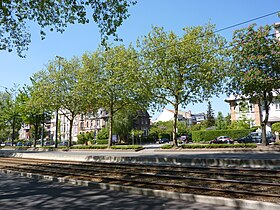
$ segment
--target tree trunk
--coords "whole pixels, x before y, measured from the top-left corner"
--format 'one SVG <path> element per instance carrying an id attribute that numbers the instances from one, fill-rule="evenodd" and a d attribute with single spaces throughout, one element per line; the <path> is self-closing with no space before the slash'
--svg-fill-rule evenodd
<path id="1" fill-rule="evenodd" d="M 15 118 L 13 115 L 12 129 L 12 147 L 14 145 L 15 135 Z"/>
<path id="2" fill-rule="evenodd" d="M 71 147 L 72 145 L 72 130 L 74 119 L 74 117 L 71 117 L 69 131 L 69 145 L 67 146 Z"/>
<path id="3" fill-rule="evenodd" d="M 259 109 L 260 115 L 261 127 L 262 133 L 261 137 L 262 141 L 262 145 L 264 146 L 268 145 L 268 143 L 266 137 L 266 126 L 268 121 L 269 113 L 269 107 L 267 101 L 266 93 L 264 93 L 264 100 L 263 100 L 265 112 L 265 118 L 263 119 L 261 106 L 261 102 L 259 102 Z"/>
<path id="4" fill-rule="evenodd" d="M 178 103 L 176 103 L 174 107 L 174 113 L 173 126 L 172 135 L 173 145 L 177 147 L 178 147 L 177 138 L 177 127 L 178 111 Z"/>
<path id="5" fill-rule="evenodd" d="M 113 125 L 113 109 L 114 108 L 110 107 L 109 114 L 109 136 L 108 143 L 108 147 L 111 147 L 112 145 L 112 137 L 113 133 L 112 135 Z"/>
<path id="6" fill-rule="evenodd" d="M 56 113 L 56 119 L 55 126 L 56 124 L 55 133 L 55 148 L 59 147 L 58 146 L 58 111 L 59 111 L 57 108 Z"/>

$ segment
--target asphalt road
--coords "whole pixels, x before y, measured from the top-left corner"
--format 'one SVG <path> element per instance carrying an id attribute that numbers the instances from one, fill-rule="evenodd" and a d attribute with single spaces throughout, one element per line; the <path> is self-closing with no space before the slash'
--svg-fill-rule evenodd
<path id="1" fill-rule="evenodd" d="M 234 209 L 229 207 L 198 203 L 194 203 L 178 200 L 174 200 L 162 198 L 149 197 L 122 192 L 97 189 L 86 187 L 76 186 L 42 180 L 37 180 L 18 176 L 11 174 L 4 174 L 0 173 L 0 209 L 6 210 L 11 209 L 16 210 L 51 209 L 84 210 L 88 209 L 101 210 L 137 210 L 167 210 L 172 209 L 177 210 L 181 209 L 196 210 L 227 210 Z M 237 208 L 240 210 L 246 210 L 244 209 Z"/>

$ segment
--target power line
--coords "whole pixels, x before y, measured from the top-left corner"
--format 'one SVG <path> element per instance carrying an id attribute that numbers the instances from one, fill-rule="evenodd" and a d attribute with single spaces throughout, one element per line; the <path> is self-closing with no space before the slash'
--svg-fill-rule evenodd
<path id="1" fill-rule="evenodd" d="M 154 52 L 158 50 L 165 49 L 166 49 L 175 45 L 180 44 L 185 42 L 190 41 L 210 35 L 223 31 L 239 26 L 256 20 L 262 19 L 266 17 L 280 13 L 280 10 L 267 14 L 254 18 L 235 24 L 219 29 L 212 32 L 206 33 L 202 35 L 197 36 L 186 40 L 181 41 L 180 43 L 176 43 L 165 46 L 162 47 L 162 46 L 159 47 L 154 49 L 152 52 Z M 152 51 L 147 52 L 148 53 Z"/>
<path id="2" fill-rule="evenodd" d="M 270 15 L 278 14 L 280 11 L 279 9 L 278 11 L 277 11 L 264 15 L 258 17 L 245 21 L 239 23 L 226 27 L 223 28 L 215 31 L 213 32 L 215 33 L 226 30 L 232 28 L 248 23 L 254 21 L 267 17 L 272 16 Z"/>

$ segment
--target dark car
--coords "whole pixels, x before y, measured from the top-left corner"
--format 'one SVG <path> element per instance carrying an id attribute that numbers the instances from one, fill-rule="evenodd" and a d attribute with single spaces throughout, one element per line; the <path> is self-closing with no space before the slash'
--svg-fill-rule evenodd
<path id="1" fill-rule="evenodd" d="M 249 136 L 239 138 L 237 139 L 238 143 L 255 143 L 255 139 L 250 135 L 247 135 Z"/>
<path id="2" fill-rule="evenodd" d="M 23 143 L 21 142 L 17 142 L 16 146 L 23 146 Z"/>
<path id="3" fill-rule="evenodd" d="M 32 142 L 25 142 L 25 144 L 24 145 L 29 147 L 32 146 Z"/>
<path id="4" fill-rule="evenodd" d="M 267 133 L 266 138 L 268 145 L 270 143 L 274 143 L 275 141 L 275 137 L 273 135 L 269 134 L 268 135 Z M 255 143 L 260 144 L 262 143 L 262 136 L 260 135 L 257 137 L 255 137 Z"/>
<path id="5" fill-rule="evenodd" d="M 165 143 L 169 143 L 169 139 L 167 138 L 163 138 L 159 139 L 159 142 L 160 144 Z"/>
<path id="6" fill-rule="evenodd" d="M 214 139 L 209 142 L 211 144 L 233 144 L 234 142 L 230 137 L 226 136 L 220 136 Z"/>
<path id="7" fill-rule="evenodd" d="M 58 146 L 68 146 L 68 142 L 67 141 L 63 141 L 59 143 Z"/>

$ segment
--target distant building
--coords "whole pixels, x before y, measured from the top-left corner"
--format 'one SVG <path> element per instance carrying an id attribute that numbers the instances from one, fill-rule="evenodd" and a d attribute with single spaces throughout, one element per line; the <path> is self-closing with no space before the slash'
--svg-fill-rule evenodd
<path id="1" fill-rule="evenodd" d="M 148 132 L 150 128 L 150 116 L 146 110 L 144 111 L 137 111 L 134 117 L 133 118 L 133 126 L 132 124 L 133 129 L 140 130 L 144 131 L 143 132 L 143 135 L 146 136 L 148 135 Z"/>
<path id="2" fill-rule="evenodd" d="M 191 111 L 185 112 L 187 111 L 178 111 L 178 121 L 185 122 L 189 125 L 194 124 L 200 124 L 202 121 L 206 120 L 206 117 L 205 113 L 193 114 L 192 115 Z M 167 109 L 165 108 L 159 115 L 155 121 L 154 119 L 154 122 L 158 122 L 160 121 L 164 122 L 169 121 L 174 119 L 174 110 Z"/>
<path id="3" fill-rule="evenodd" d="M 229 97 L 225 101 L 229 103 L 230 107 L 230 113 L 232 122 L 233 121 L 240 120 L 245 118 L 249 120 L 250 122 L 250 126 L 260 126 L 261 124 L 261 118 L 265 118 L 265 110 L 257 104 L 251 103 L 248 98 L 248 100 L 243 101 L 239 98 L 237 98 L 233 96 Z M 271 125 L 276 122 L 280 122 L 280 98 L 279 100 L 275 94 L 275 97 L 272 104 L 270 105 L 268 122 L 267 127 L 267 131 L 271 131 Z"/>

